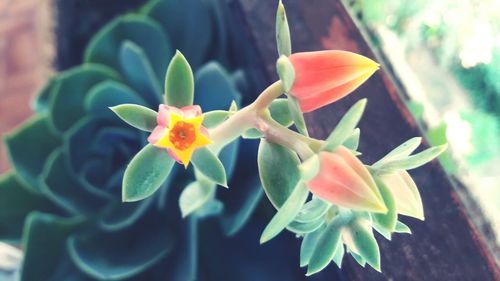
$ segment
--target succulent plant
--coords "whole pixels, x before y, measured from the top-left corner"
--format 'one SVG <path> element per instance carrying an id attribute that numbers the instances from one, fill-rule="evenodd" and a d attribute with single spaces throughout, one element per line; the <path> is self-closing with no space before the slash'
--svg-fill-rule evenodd
<path id="1" fill-rule="evenodd" d="M 0 239 L 21 244 L 24 251 L 21 280 L 194 280 L 198 268 L 197 261 L 213 273 L 199 274 L 208 280 L 216 280 L 218 272 L 209 268 L 222 268 L 225 259 L 218 253 L 210 253 L 210 247 L 219 244 L 222 236 L 235 234 L 246 222 L 262 195 L 256 165 L 256 144 L 240 149 L 241 141 L 227 147 L 220 155 L 230 181 L 236 181 L 232 175 L 236 164 L 238 189 L 230 194 L 223 194 L 187 219 L 182 219 L 177 202 L 179 194 L 193 175 L 192 169 L 178 174 L 175 167 L 165 183 L 155 195 L 143 201 L 123 204 L 121 200 L 121 185 L 123 173 L 132 156 L 145 144 L 147 135 L 124 124 L 107 108 L 124 102 L 139 104 L 156 110 L 161 98 L 165 70 L 176 49 L 181 50 L 190 62 L 195 74 L 196 103 L 202 105 L 205 110 L 228 109 L 233 102 L 240 107 L 243 76 L 237 69 L 239 62 L 229 57 L 231 42 L 223 5 L 220 1 L 166 0 L 150 2 L 137 12 L 118 17 L 105 26 L 94 36 L 86 49 L 84 63 L 54 76 L 41 91 L 33 104 L 35 115 L 7 136 L 5 142 L 13 170 L 0 177 Z M 236 269 L 232 274 L 236 279 L 245 272 Z M 256 268 L 252 276 L 262 276 Z M 261 271 L 271 274 L 264 266 Z M 229 255 L 232 251 L 221 249 Z"/>

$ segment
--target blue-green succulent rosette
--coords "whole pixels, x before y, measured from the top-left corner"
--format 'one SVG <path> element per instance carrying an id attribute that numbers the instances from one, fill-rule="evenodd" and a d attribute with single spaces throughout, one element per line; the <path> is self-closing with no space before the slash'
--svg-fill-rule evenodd
<path id="1" fill-rule="evenodd" d="M 229 195 L 223 191 L 200 208 L 192 208 L 190 217 L 183 219 L 178 202 L 181 191 L 195 179 L 192 167 L 185 172 L 182 166 L 176 165 L 156 192 L 145 200 L 122 203 L 122 178 L 128 163 L 147 143 L 148 133 L 131 127 L 119 119 L 109 108 L 124 103 L 137 104 L 156 111 L 163 99 L 165 71 L 177 48 L 189 61 L 194 72 L 194 102 L 202 107 L 204 112 L 218 110 L 227 112 L 231 106 L 241 106 L 241 72 L 233 72 L 238 62 L 226 55 L 231 47 L 224 9 L 218 1 L 176 1 L 166 0 L 150 2 L 137 13 L 125 15 L 113 20 L 94 36 L 85 52 L 85 62 L 81 65 L 60 73 L 49 81 L 34 103 L 35 115 L 6 137 L 5 142 L 13 170 L 0 177 L 0 239 L 14 243 L 21 243 L 24 253 L 20 280 L 194 280 L 197 275 L 215 278 L 218 258 L 210 257 L 206 243 L 221 243 L 221 235 L 233 235 L 245 224 L 262 195 L 256 164 L 257 146 L 245 144 L 245 149 L 240 149 L 242 141 L 233 143 L 222 150 L 219 157 L 224 166 L 229 185 L 235 187 Z M 248 275 L 263 280 L 272 273 L 264 267 Z M 197 263 L 210 264 L 212 274 L 201 274 Z M 235 269 L 246 265 L 238 259 L 249 260 L 242 257 L 233 259 Z M 234 271 L 234 278 L 246 275 L 242 269 Z M 162 167 L 151 164 L 151 169 Z"/>

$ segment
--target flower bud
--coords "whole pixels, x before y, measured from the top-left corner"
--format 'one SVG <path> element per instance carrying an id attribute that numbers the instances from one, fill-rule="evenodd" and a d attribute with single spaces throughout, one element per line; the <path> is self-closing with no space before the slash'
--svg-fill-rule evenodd
<path id="1" fill-rule="evenodd" d="M 380 176 L 380 180 L 385 184 L 392 193 L 395 200 L 396 204 L 397 213 L 400 214 L 417 218 L 417 219 L 424 220 L 424 214 L 423 207 L 421 199 L 419 192 L 415 183 L 411 177 L 406 170 L 402 170 L 397 172 Z"/>
<path id="2" fill-rule="evenodd" d="M 302 112 L 309 112 L 334 102 L 344 97 L 356 89 L 364 82 L 379 68 L 379 64 L 368 58 L 351 52 L 335 50 L 326 50 L 328 51 L 305 52 L 292 54 L 289 58 L 295 70 L 295 80 L 290 92 L 298 100 Z"/>
<path id="3" fill-rule="evenodd" d="M 377 212 L 386 213 L 387 209 L 375 183 L 370 173 L 360 160 L 348 149 L 340 145 L 336 150 L 332 152 L 323 151 L 318 154 L 319 167 L 315 176 L 311 177 L 306 183 L 311 192 L 318 197 L 324 200 L 342 207 L 363 211 Z"/>

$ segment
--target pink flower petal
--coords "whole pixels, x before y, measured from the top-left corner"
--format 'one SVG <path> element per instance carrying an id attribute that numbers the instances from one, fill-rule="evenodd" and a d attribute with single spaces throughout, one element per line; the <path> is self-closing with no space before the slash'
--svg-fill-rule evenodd
<path id="1" fill-rule="evenodd" d="M 190 105 L 192 106 L 187 106 L 180 109 L 183 113 L 183 116 L 186 118 L 191 118 L 196 117 L 202 114 L 201 107 L 198 105 Z"/>
<path id="2" fill-rule="evenodd" d="M 158 127 L 157 125 L 147 139 L 149 143 L 154 144 L 155 144 L 164 136 L 167 131 L 167 128 L 159 125 Z"/>

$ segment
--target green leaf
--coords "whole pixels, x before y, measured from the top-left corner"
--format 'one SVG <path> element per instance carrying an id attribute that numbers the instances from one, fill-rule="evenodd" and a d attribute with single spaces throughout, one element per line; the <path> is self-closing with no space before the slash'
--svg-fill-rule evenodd
<path id="1" fill-rule="evenodd" d="M 357 254 L 358 254 L 370 265 L 375 269 L 380 272 L 380 253 L 377 241 L 375 239 L 371 230 L 371 227 L 363 225 L 359 219 L 354 220 L 349 224 L 348 231 L 352 239 L 352 242 L 356 249 Z"/>
<path id="2" fill-rule="evenodd" d="M 366 260 L 361 256 L 353 252 L 350 252 L 351 255 L 354 259 L 360 266 L 365 267 L 366 263 Z"/>
<path id="3" fill-rule="evenodd" d="M 359 128 L 355 128 L 352 134 L 346 139 L 342 145 L 353 151 L 357 151 L 359 145 L 360 135 L 360 130 Z"/>
<path id="4" fill-rule="evenodd" d="M 299 181 L 294 189 L 288 198 L 278 210 L 278 211 L 266 227 L 263 232 L 260 239 L 260 243 L 262 244 L 268 241 L 273 238 L 277 235 L 291 223 L 308 197 L 309 192 L 307 186 L 303 183 Z"/>
<path id="5" fill-rule="evenodd" d="M 131 202 L 144 199 L 152 195 L 166 180 L 174 164 L 174 160 L 170 157 L 166 151 L 149 144 L 136 154 L 129 164 L 124 174 L 122 188 L 122 200 L 125 202 Z"/>
<path id="6" fill-rule="evenodd" d="M 290 95 L 286 95 L 288 96 L 288 105 L 290 112 L 291 115 L 294 122 L 295 126 L 302 135 L 308 136 L 307 126 L 306 125 L 302 111 L 300 109 L 298 102 L 296 98 Z"/>
<path id="7" fill-rule="evenodd" d="M 146 101 L 155 106 L 160 103 L 162 92 L 160 84 L 148 59 L 142 48 L 131 41 L 126 40 L 120 47 L 119 56 L 122 72 L 127 80 Z"/>
<path id="8" fill-rule="evenodd" d="M 380 180 L 376 179 L 376 184 L 379 190 L 385 205 L 388 210 L 386 214 L 380 213 L 373 213 L 372 216 L 375 224 L 377 224 L 390 233 L 394 231 L 396 225 L 397 219 L 397 211 L 395 199 L 392 194 L 388 187 Z"/>
<path id="9" fill-rule="evenodd" d="M 191 68 L 189 64 L 181 52 L 177 50 L 168 67 L 165 78 L 165 103 L 170 106 L 181 107 L 192 105 L 194 98 L 194 80 Z"/>
<path id="10" fill-rule="evenodd" d="M 54 93 L 51 101 L 49 110 L 52 114 L 50 116 L 51 123 L 55 129 L 61 132 L 67 131 L 80 119 L 87 114 L 84 107 L 86 97 L 90 92 L 91 89 L 101 82 L 113 80 L 117 81 L 120 79 L 118 73 L 111 69 L 102 65 L 92 64 L 88 63 L 66 71 L 59 75 L 59 81 L 60 85 Z"/>
<path id="11" fill-rule="evenodd" d="M 342 144 L 350 137 L 357 125 L 361 118 L 367 103 L 367 99 L 361 99 L 352 106 L 343 117 L 335 128 L 326 140 L 322 150 L 330 151 L 334 151 L 338 146 Z"/>
<path id="12" fill-rule="evenodd" d="M 339 268 L 341 268 L 342 264 L 342 262 L 345 252 L 344 245 L 343 243 L 339 243 L 335 252 L 334 256 L 332 260 L 336 263 Z"/>
<path id="13" fill-rule="evenodd" d="M 44 114 L 39 114 L 31 118 L 10 134 L 5 137 L 5 142 L 10 162 L 17 174 L 20 181 L 32 190 L 39 192 L 41 186 L 38 177 L 41 173 L 45 165 L 47 159 L 51 152 L 61 144 L 61 140 L 59 136 L 52 131 L 49 124 L 48 116 Z"/>
<path id="14" fill-rule="evenodd" d="M 295 221 L 303 223 L 306 223 L 314 221 L 319 219 L 323 217 L 326 213 L 330 207 L 330 204 L 318 198 L 313 198 L 312 200 L 306 203 L 300 211 L 295 219 Z"/>
<path id="15" fill-rule="evenodd" d="M 284 147 L 277 144 L 271 143 L 263 139 L 259 144 L 258 159 L 259 173 L 262 185 L 265 192 L 270 201 L 276 209 L 279 209 L 285 202 L 296 188 L 296 186 L 299 181 L 299 171 L 298 167 L 300 161 L 296 153 Z"/>
<path id="16" fill-rule="evenodd" d="M 277 61 L 276 63 L 276 67 L 278 75 L 283 85 L 283 88 L 286 93 L 289 93 L 294 83 L 295 79 L 295 71 L 293 66 L 289 59 L 285 56 L 281 55 Z"/>
<path id="17" fill-rule="evenodd" d="M 0 240 L 11 240 L 15 241 L 20 239 L 22 232 L 26 216 L 31 212 L 36 210 L 43 211 L 54 211 L 55 209 L 52 203 L 38 193 L 35 192 L 21 183 L 14 173 L 8 173 L 6 174 L 0 175 L 0 204 L 1 208 L 0 217 Z"/>
<path id="18" fill-rule="evenodd" d="M 386 162 L 391 160 L 402 159 L 408 156 L 420 145 L 422 138 L 420 137 L 415 137 L 408 140 L 394 149 L 381 159 L 374 164 L 375 167 L 375 165 L 379 165 Z"/>
<path id="19" fill-rule="evenodd" d="M 204 113 L 203 125 L 207 128 L 213 128 L 220 124 L 227 119 L 229 115 L 229 111 L 219 110 L 216 110 Z"/>
<path id="20" fill-rule="evenodd" d="M 279 3 L 276 16 L 276 38 L 278 53 L 279 55 L 290 56 L 291 54 L 291 47 L 290 32 L 287 20 L 285 8 L 280 0 Z"/>
<path id="21" fill-rule="evenodd" d="M 77 229 L 82 224 L 80 218 L 67 219 L 43 213 L 33 212 L 26 218 L 26 224 L 23 235 L 23 248 L 24 254 L 20 281 L 46 280 L 50 280 L 55 273 L 62 262 L 65 255 L 65 242 L 68 235 Z"/>
<path id="22" fill-rule="evenodd" d="M 31 108 L 37 112 L 40 113 L 47 111 L 49 107 L 49 102 L 51 101 L 52 97 L 57 90 L 58 90 L 59 84 L 58 76 L 54 76 L 50 78 L 49 79 L 43 87 L 36 95 L 35 99 L 31 101 Z"/>
<path id="23" fill-rule="evenodd" d="M 213 197 L 215 190 L 215 185 L 201 181 L 195 181 L 186 186 L 182 192 L 179 198 L 179 205 L 183 218 L 198 210 Z"/>
<path id="24" fill-rule="evenodd" d="M 287 127 L 291 126 L 293 124 L 293 120 L 290 111 L 288 107 L 288 100 L 284 98 L 279 98 L 277 99 L 276 99 L 270 104 L 269 109 L 272 118 L 279 123 L 284 126 Z"/>
<path id="25" fill-rule="evenodd" d="M 241 136 L 242 138 L 247 139 L 256 139 L 263 138 L 264 136 L 260 131 L 254 128 L 253 128 L 246 130 Z"/>
<path id="26" fill-rule="evenodd" d="M 339 217 L 336 217 L 333 221 L 329 223 L 318 239 L 313 252 L 309 261 L 306 277 L 316 273 L 320 271 L 328 265 L 335 255 L 335 251 L 338 247 L 338 243 L 342 244 L 341 237 L 341 232 L 343 224 L 343 220 Z"/>
<path id="27" fill-rule="evenodd" d="M 291 222 L 287 227 L 287 229 L 297 234 L 301 235 L 305 234 L 310 233 L 318 229 L 325 223 L 324 219 L 321 218 L 314 221 L 307 222 L 303 223 L 295 221 Z"/>
<path id="28" fill-rule="evenodd" d="M 104 81 L 91 88 L 89 92 L 84 101 L 84 107 L 87 112 L 97 113 L 101 113 L 110 114 L 109 107 L 115 106 L 123 103 L 145 105 L 146 103 L 142 98 L 137 95 L 134 91 L 125 85 L 114 81 Z"/>
<path id="29" fill-rule="evenodd" d="M 227 187 L 227 182 L 226 173 L 223 165 L 219 159 L 206 147 L 202 147 L 197 149 L 193 154 L 191 161 L 194 165 L 195 169 L 206 177 L 211 181 L 222 186 Z"/>
<path id="30" fill-rule="evenodd" d="M 300 267 L 303 267 L 309 264 L 309 261 L 314 250 L 316 246 L 318 240 L 323 232 L 325 228 L 324 224 L 323 226 L 313 232 L 306 234 L 303 239 L 301 244 L 300 253 Z"/>
<path id="31" fill-rule="evenodd" d="M 157 80 L 160 81 L 164 78 L 165 69 L 174 52 L 174 50 L 171 45 L 170 39 L 159 24 L 155 21 L 148 18 L 148 17 L 136 14 L 130 14 L 124 16 L 118 17 L 110 22 L 97 33 L 91 40 L 86 49 L 84 57 L 84 62 L 89 62 L 107 65 L 115 69 L 121 69 L 120 56 L 120 49 L 125 41 L 132 42 L 143 50 L 154 71 Z"/>
<path id="32" fill-rule="evenodd" d="M 140 130 L 149 132 L 153 131 L 157 123 L 157 112 L 154 111 L 146 107 L 134 104 L 121 104 L 110 108 L 115 114 L 128 124 Z"/>
<path id="33" fill-rule="evenodd" d="M 395 170 L 408 170 L 416 168 L 421 166 L 432 160 L 437 157 L 447 149 L 447 144 L 443 145 L 429 148 L 421 152 L 414 155 L 409 156 L 403 159 L 395 160 L 388 161 L 373 167 L 380 170 L 383 173 L 389 173 Z"/>
<path id="34" fill-rule="evenodd" d="M 137 222 L 130 227 L 117 231 L 107 231 L 90 229 L 72 234 L 66 241 L 66 247 L 72 261 L 79 269 L 92 277 L 92 279 L 105 280 L 124 280 L 136 275 L 149 269 L 165 257 L 174 247 L 175 237 L 165 215 L 159 212 L 149 212 L 147 216 Z"/>
<path id="35" fill-rule="evenodd" d="M 405 224 L 399 221 L 396 223 L 395 232 L 400 233 L 405 233 L 410 234 L 412 233 L 410 228 Z"/>

